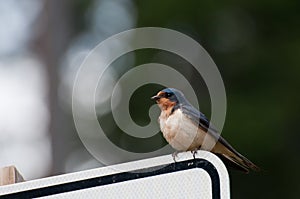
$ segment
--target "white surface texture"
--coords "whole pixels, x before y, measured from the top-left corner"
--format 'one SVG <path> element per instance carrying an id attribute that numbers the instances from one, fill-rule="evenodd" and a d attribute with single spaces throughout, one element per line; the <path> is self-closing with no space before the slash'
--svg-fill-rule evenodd
<path id="1" fill-rule="evenodd" d="M 206 171 L 200 168 L 193 168 L 195 169 L 183 170 L 164 174 L 126 181 L 84 189 L 42 197 L 45 198 L 94 198 L 98 197 L 105 198 L 206 198 L 212 198 L 212 189 L 210 176 Z M 79 172 L 62 175 L 36 180 L 10 185 L 0 187 L 0 195 L 34 189 L 71 182 L 125 172 L 157 166 L 174 163 L 171 155 L 166 155 L 158 157 L 126 163 L 100 168 Z M 229 198 L 230 194 L 229 183 L 229 177 L 226 168 L 219 158 L 210 152 L 202 151 L 198 151 L 195 157 L 205 159 L 212 163 L 216 168 L 220 178 L 220 186 L 221 198 Z M 190 152 L 178 153 L 176 161 L 179 162 L 193 158 Z"/>

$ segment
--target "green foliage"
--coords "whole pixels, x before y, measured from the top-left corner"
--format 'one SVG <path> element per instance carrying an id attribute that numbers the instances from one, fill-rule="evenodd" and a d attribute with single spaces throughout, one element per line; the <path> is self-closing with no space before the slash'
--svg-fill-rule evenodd
<path id="1" fill-rule="evenodd" d="M 298 180 L 300 176 L 297 170 L 300 165 L 299 153 L 300 146 L 298 142 L 300 136 L 298 128 L 299 112 L 300 69 L 299 65 L 300 41 L 300 22 L 299 1 L 231 1 L 227 3 L 219 1 L 174 1 L 168 0 L 162 1 L 155 0 L 151 1 L 136 1 L 138 12 L 138 27 L 156 26 L 176 29 L 189 35 L 201 43 L 210 54 L 218 66 L 224 80 L 228 98 L 228 109 L 226 123 L 222 135 L 243 154 L 263 168 L 262 172 L 248 175 L 232 172 L 232 198 L 296 198 L 299 194 L 299 184 Z"/>
<path id="2" fill-rule="evenodd" d="M 300 150 L 298 126 L 299 119 L 300 61 L 299 57 L 300 49 L 300 1 L 273 1 L 269 0 L 257 1 L 207 1 L 191 0 L 187 1 L 161 0 L 142 1 L 135 0 L 137 12 L 137 27 L 154 26 L 174 29 L 182 32 L 194 38 L 209 52 L 219 68 L 225 84 L 228 100 L 226 124 L 222 134 L 235 148 L 262 168 L 263 172 L 246 175 L 238 172 L 231 172 L 232 198 L 299 198 L 299 181 L 300 175 L 298 171 L 300 164 L 299 152 Z M 200 77 L 195 77 L 185 62 L 165 52 L 146 51 L 136 52 L 135 65 L 156 61 L 173 67 L 190 77 L 193 87 L 198 93 L 200 108 L 208 117 L 210 103 L 206 88 Z M 145 102 L 159 86 L 154 87 L 143 87 L 136 91 L 131 103 L 137 104 L 135 108 L 131 108 L 133 119 L 139 124 L 144 125 L 149 122 L 148 113 L 144 108 L 150 106 L 149 102 Z M 135 143 L 132 149 L 132 143 L 123 143 L 118 133 L 110 138 L 122 147 L 134 150 L 134 147 L 140 147 L 146 151 L 151 149 L 143 143 Z M 84 10 L 87 9 L 89 4 L 75 2 Z M 158 137 L 157 147 L 162 146 L 166 143 Z M 168 59 L 160 59 L 161 53 L 171 58 Z M 105 116 L 104 123 L 111 120 L 110 116 Z M 81 17 L 79 25 L 84 28 L 83 22 Z M 76 13 L 82 13 L 81 9 L 77 9 Z"/>

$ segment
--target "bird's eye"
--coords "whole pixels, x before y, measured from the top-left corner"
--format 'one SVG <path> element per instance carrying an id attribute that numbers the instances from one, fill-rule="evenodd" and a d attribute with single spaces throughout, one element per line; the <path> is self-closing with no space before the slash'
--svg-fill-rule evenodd
<path id="1" fill-rule="evenodd" d="M 172 96 L 172 93 L 166 93 L 166 96 L 167 98 Z"/>

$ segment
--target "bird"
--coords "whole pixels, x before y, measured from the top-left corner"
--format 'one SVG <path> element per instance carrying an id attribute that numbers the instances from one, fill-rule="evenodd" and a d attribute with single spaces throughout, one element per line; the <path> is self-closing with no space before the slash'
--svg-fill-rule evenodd
<path id="1" fill-rule="evenodd" d="M 182 92 L 174 88 L 165 88 L 152 97 L 150 98 L 157 103 L 161 111 L 158 121 L 163 136 L 166 140 L 176 151 L 172 154 L 174 161 L 177 154 L 184 151 L 191 151 L 194 157 L 194 159 L 198 149 L 210 151 L 216 155 L 229 167 L 248 173 L 250 170 L 259 172 L 260 168 L 238 152 L 222 137 L 206 116 L 197 109 L 187 100 Z"/>

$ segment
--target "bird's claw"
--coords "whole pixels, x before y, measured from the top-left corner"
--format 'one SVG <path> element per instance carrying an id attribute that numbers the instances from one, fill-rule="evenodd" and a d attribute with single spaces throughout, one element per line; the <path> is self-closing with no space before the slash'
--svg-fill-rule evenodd
<path id="1" fill-rule="evenodd" d="M 172 157 L 174 161 L 175 162 L 176 162 L 176 158 L 179 152 L 178 151 L 174 151 L 176 152 L 172 153 Z"/>
<path id="2" fill-rule="evenodd" d="M 197 154 L 197 149 L 193 150 L 191 152 L 193 156 L 194 159 L 196 159 L 195 155 Z"/>

